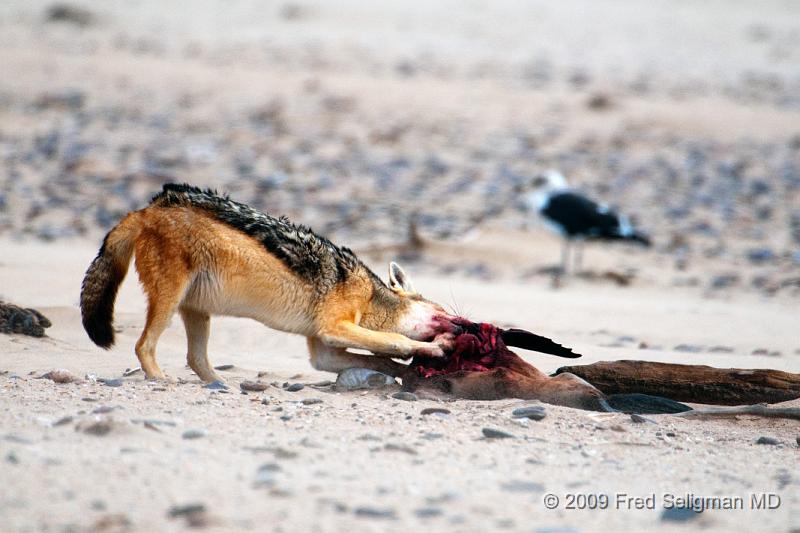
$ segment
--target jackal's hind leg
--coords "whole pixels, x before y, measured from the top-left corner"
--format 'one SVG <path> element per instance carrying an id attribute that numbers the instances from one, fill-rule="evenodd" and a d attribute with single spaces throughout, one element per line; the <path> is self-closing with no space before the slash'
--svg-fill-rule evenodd
<path id="1" fill-rule="evenodd" d="M 155 247 L 148 247 L 143 240 L 143 245 L 136 250 L 137 260 L 137 268 L 143 286 L 148 298 L 148 308 L 144 329 L 135 347 L 136 354 L 147 379 L 165 379 L 166 377 L 156 361 L 156 346 L 160 337 L 169 324 L 183 297 L 189 281 L 189 276 L 188 272 L 176 269 L 168 273 L 160 272 L 153 267 L 157 259 L 152 256 L 159 250 Z"/>
<path id="2" fill-rule="evenodd" d="M 220 379 L 209 362 L 207 348 L 210 330 L 210 316 L 206 313 L 183 307 L 179 310 L 185 327 L 187 339 L 187 362 L 190 367 L 203 382 L 212 382 Z"/>
<path id="3" fill-rule="evenodd" d="M 366 368 L 387 374 L 396 377 L 402 375 L 408 366 L 394 361 L 389 356 L 352 354 L 348 352 L 343 348 L 329 346 L 316 337 L 308 337 L 307 341 L 310 354 L 311 363 L 314 368 L 318 370 L 338 373 L 348 368 Z"/>

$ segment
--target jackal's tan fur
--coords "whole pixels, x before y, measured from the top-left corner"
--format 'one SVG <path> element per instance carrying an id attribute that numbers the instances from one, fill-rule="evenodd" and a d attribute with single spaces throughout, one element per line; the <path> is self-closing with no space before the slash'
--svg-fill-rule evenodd
<path id="1" fill-rule="evenodd" d="M 383 284 L 368 268 L 354 258 L 335 273 L 322 272 L 318 279 L 337 280 L 332 283 L 315 282 L 316 277 L 298 271 L 296 258 L 275 253 L 247 232 L 249 219 L 245 219 L 240 229 L 220 219 L 220 214 L 205 208 L 204 200 L 211 199 L 239 216 L 246 206 L 185 186 L 165 186 L 165 192 L 189 198 L 186 202 L 165 206 L 156 200 L 146 208 L 129 214 L 107 235 L 100 252 L 87 271 L 80 300 L 84 325 L 91 338 L 103 348 L 113 345 L 112 314 L 117 289 L 125 275 L 132 256 L 149 303 L 143 332 L 136 345 L 136 354 L 148 379 L 165 377 L 156 360 L 156 343 L 176 311 L 182 317 L 188 338 L 188 364 L 204 382 L 219 379 L 208 360 L 207 347 L 211 315 L 247 316 L 275 329 L 307 336 L 312 365 L 321 370 L 336 371 L 357 365 L 397 374 L 401 366 L 390 358 L 405 358 L 417 354 L 440 356 L 452 340 L 452 327 L 443 308 L 416 295 L 405 273 L 395 264 L 390 265 L 390 285 Z M 300 231 L 301 237 L 321 239 L 320 253 L 346 251 L 313 234 L 306 236 L 304 227 L 282 226 L 276 230 L 279 241 L 289 228 Z M 314 257 L 299 258 L 315 265 L 333 264 Z M 368 350 L 373 356 L 349 353 L 347 347 Z M 277 226 L 289 222 L 258 214 Z M 205 195 L 195 202 L 190 194 Z"/>

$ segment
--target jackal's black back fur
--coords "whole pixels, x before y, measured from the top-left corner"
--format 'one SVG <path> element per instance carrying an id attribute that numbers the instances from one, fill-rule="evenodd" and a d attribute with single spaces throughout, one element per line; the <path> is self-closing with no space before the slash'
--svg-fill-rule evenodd
<path id="1" fill-rule="evenodd" d="M 162 191 L 152 199 L 151 205 L 162 207 L 194 207 L 204 210 L 218 220 L 260 241 L 266 249 L 280 259 L 293 271 L 322 289 L 329 289 L 338 282 L 343 281 L 362 264 L 350 249 L 336 245 L 327 239 L 314 233 L 309 227 L 292 223 L 286 217 L 275 217 L 258 211 L 242 203 L 236 202 L 209 189 L 205 190 L 185 184 L 177 184 L 170 183 L 164 185 Z"/>

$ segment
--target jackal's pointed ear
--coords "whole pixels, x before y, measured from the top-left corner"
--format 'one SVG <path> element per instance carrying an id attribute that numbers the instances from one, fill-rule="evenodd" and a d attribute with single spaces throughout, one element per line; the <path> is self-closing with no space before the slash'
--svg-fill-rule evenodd
<path id="1" fill-rule="evenodd" d="M 399 293 L 416 294 L 413 284 L 409 277 L 401 267 L 396 262 L 390 262 L 389 267 L 389 285 L 392 290 Z"/>

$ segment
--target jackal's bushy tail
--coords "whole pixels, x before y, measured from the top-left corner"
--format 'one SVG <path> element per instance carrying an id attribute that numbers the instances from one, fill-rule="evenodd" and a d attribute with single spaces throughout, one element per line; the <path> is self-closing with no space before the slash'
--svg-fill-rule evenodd
<path id="1" fill-rule="evenodd" d="M 138 229 L 135 219 L 136 212 L 127 217 L 107 234 L 97 255 L 88 268 L 82 284 L 80 303 L 83 325 L 91 340 L 100 347 L 107 349 L 114 345 L 113 310 L 118 289 L 126 274 L 133 254 L 134 242 Z"/>

